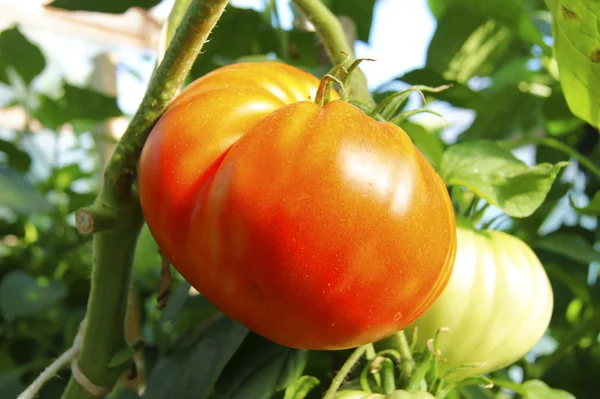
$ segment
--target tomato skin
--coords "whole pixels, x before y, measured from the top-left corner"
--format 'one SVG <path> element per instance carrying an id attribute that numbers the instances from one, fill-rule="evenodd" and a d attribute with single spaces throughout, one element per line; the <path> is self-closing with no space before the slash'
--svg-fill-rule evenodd
<path id="1" fill-rule="evenodd" d="M 411 142 L 405 132 L 390 123 L 377 122 L 346 101 L 333 100 L 323 107 L 300 98 L 316 91 L 318 80 L 289 66 L 257 63 L 231 66 L 235 74 L 243 67 L 254 79 L 245 93 L 239 94 L 243 79 L 231 90 L 227 67 L 221 69 L 222 86 L 207 78 L 211 91 L 202 92 L 203 77 L 190 88 L 207 94 L 194 95 L 184 92 L 154 127 L 142 154 L 139 170 L 140 197 L 147 224 L 164 253 L 187 281 L 230 317 L 268 339 L 285 346 L 308 349 L 345 349 L 381 339 L 410 324 L 432 304 L 448 282 L 456 250 L 455 218 L 448 194 L 440 177 Z M 285 89 L 298 90 L 298 97 L 282 104 L 275 101 L 273 82 L 286 83 L 278 77 L 279 69 L 298 72 L 298 81 L 287 82 Z M 275 65 L 263 82 L 258 79 L 260 69 Z"/>
<path id="2" fill-rule="evenodd" d="M 453 274 L 443 293 L 431 307 L 407 331 L 412 331 L 412 327 L 418 326 L 418 346 L 425 348 L 427 339 L 432 338 L 440 327 L 448 327 L 449 331 L 440 332 L 438 346 L 445 361 L 439 363 L 440 376 L 451 368 L 470 363 L 486 363 L 480 367 L 454 372 L 447 379 L 452 380 L 479 375 L 501 369 L 515 362 L 522 357 L 541 339 L 549 324 L 553 308 L 553 291 L 543 265 L 529 246 L 519 238 L 500 231 L 476 231 L 464 221 L 459 219 L 457 230 L 458 248 Z"/>

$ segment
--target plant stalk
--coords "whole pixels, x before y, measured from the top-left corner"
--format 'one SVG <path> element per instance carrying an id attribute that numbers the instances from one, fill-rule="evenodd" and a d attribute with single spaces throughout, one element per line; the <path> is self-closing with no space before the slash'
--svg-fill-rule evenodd
<path id="1" fill-rule="evenodd" d="M 94 234 L 91 289 L 86 316 L 87 324 L 83 338 L 82 348 L 77 361 L 82 372 L 93 384 L 106 387 L 113 386 L 124 371 L 129 367 L 128 363 L 112 368 L 107 365 L 116 353 L 128 347 L 124 332 L 125 316 L 134 252 L 143 218 L 138 199 L 132 189 L 136 174 L 136 168 L 143 145 L 153 126 L 182 84 L 209 35 L 228 4 L 228 0 L 192 0 L 189 7 L 152 79 L 142 102 L 114 152 L 105 170 L 103 185 L 94 205 L 96 211 L 112 213 L 118 216 L 112 229 Z M 91 399 L 96 398 L 84 389 L 72 376 L 61 399 Z"/>
<path id="2" fill-rule="evenodd" d="M 319 0 L 292 0 L 296 5 L 306 16 L 308 20 L 312 23 L 316 30 L 327 51 L 329 58 L 334 66 L 345 62 L 347 56 L 340 52 L 344 52 L 354 59 L 354 53 L 351 45 L 347 40 L 341 23 L 333 13 Z M 358 67 L 351 76 L 350 94 L 350 98 L 357 100 L 371 107 L 376 105 L 369 92 L 366 76 Z"/>

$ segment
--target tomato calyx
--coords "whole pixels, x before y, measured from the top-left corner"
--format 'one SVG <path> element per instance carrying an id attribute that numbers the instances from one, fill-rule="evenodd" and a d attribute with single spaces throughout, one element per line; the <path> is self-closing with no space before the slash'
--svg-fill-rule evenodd
<path id="1" fill-rule="evenodd" d="M 377 120 L 384 120 L 399 125 L 411 116 L 421 113 L 430 113 L 443 118 L 443 116 L 431 109 L 425 108 L 426 100 L 424 92 L 438 93 L 453 87 L 449 84 L 436 87 L 432 87 L 421 85 L 412 86 L 405 90 L 390 95 L 385 98 L 377 105 L 366 112 L 373 118 Z M 423 103 L 421 107 L 414 110 L 401 112 L 405 102 L 414 91 L 419 94 Z"/>
<path id="2" fill-rule="evenodd" d="M 343 51 L 339 52 L 347 57 L 343 61 L 332 68 L 321 80 L 315 99 L 315 103 L 323 106 L 330 101 L 330 91 L 334 83 L 338 86 L 340 93 L 340 100 L 348 102 L 349 100 L 349 88 L 351 83 L 349 80 L 352 74 L 362 61 L 377 61 L 372 58 L 359 58 L 354 60 L 349 67 L 345 66 L 350 58 L 349 54 Z"/>

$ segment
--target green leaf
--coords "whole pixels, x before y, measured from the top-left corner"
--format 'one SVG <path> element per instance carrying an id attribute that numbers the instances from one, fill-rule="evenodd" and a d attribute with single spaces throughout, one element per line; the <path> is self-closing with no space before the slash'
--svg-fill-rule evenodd
<path id="1" fill-rule="evenodd" d="M 60 8 L 71 11 L 87 11 L 107 13 L 118 14 L 122 13 L 133 7 L 137 7 L 145 9 L 149 9 L 159 4 L 161 0 L 80 0 L 56 0 L 49 4 L 50 7 Z"/>
<path id="2" fill-rule="evenodd" d="M 210 71 L 227 63 L 233 62 L 241 56 L 256 55 L 262 55 L 277 51 L 276 33 L 272 25 L 266 20 L 262 14 L 254 10 L 238 8 L 228 5 L 219 22 L 211 35 L 211 39 L 204 47 L 202 56 L 197 58 L 191 71 L 190 78 L 196 78 L 202 76 Z"/>
<path id="3" fill-rule="evenodd" d="M 522 386 L 524 390 L 523 399 L 575 399 L 575 396 L 566 391 L 550 388 L 545 382 L 538 380 L 530 380 L 523 383 Z"/>
<path id="4" fill-rule="evenodd" d="M 426 66 L 442 74 L 445 79 L 456 81 L 465 84 L 474 76 L 484 76 L 489 75 L 498 67 L 499 63 L 518 43 L 515 32 L 508 26 L 473 11 L 463 6 L 457 4 L 450 6 L 439 20 L 437 28 L 428 49 Z"/>
<path id="5" fill-rule="evenodd" d="M 130 361 L 137 352 L 144 348 L 144 342 L 142 338 L 138 338 L 134 344 L 119 351 L 114 355 L 112 357 L 108 364 L 108 367 L 117 367 L 126 363 Z"/>
<path id="6" fill-rule="evenodd" d="M 467 143 L 455 145 L 446 150 L 441 162 L 440 173 L 447 185 L 459 185 L 467 188 L 490 203 L 497 206 L 510 216 L 523 218 L 532 214 L 544 201 L 559 171 L 569 163 L 564 162 L 555 165 L 547 164 L 540 164 L 530 167 L 518 159 L 509 151 L 490 141 L 476 141 Z"/>
<path id="7" fill-rule="evenodd" d="M 250 333 L 241 347 L 224 370 L 216 385 L 215 389 L 219 398 L 228 399 L 234 398 L 239 399 L 250 397 L 258 399 L 268 399 L 275 393 L 285 389 L 302 375 L 307 362 L 308 351 L 295 349 L 281 346 L 263 338 L 256 334 Z"/>
<path id="8" fill-rule="evenodd" d="M 78 134 L 90 129 L 95 123 L 104 121 L 110 118 L 121 116 L 122 113 L 118 106 L 116 97 L 105 95 L 89 88 L 79 87 L 64 83 L 63 88 L 63 95 L 56 100 L 45 95 L 39 95 L 37 98 L 37 106 L 31 110 L 32 116 L 45 126 L 53 130 L 57 130 L 63 124 L 70 123 L 74 129 Z"/>
<path id="9" fill-rule="evenodd" d="M 440 138 L 439 134 L 429 131 L 420 125 L 409 121 L 405 121 L 400 126 L 408 135 L 413 143 L 425 156 L 434 168 L 438 169 L 442 159 L 445 148 L 444 143 Z"/>
<path id="10" fill-rule="evenodd" d="M 17 397 L 22 392 L 24 388 L 21 383 L 20 379 L 21 375 L 21 371 L 15 368 L 10 370 L 5 370 L 0 373 L 0 397 L 5 398 L 13 398 Z"/>
<path id="11" fill-rule="evenodd" d="M 38 75 L 43 71 L 46 65 L 44 56 L 39 48 L 25 37 L 16 26 L 0 33 L 0 82 L 10 85 L 11 81 L 9 77 L 9 69 L 11 69 L 19 75 L 27 85 Z"/>
<path id="12" fill-rule="evenodd" d="M 437 18 L 443 17 L 449 9 L 451 5 L 457 4 L 469 9 L 483 16 L 494 19 L 505 24 L 513 30 L 525 41 L 532 44 L 535 44 L 547 51 L 548 47 L 543 40 L 543 36 L 534 23 L 524 6 L 522 0 L 489 0 L 485 1 L 475 0 L 429 0 L 429 5 L 432 12 Z"/>
<path id="13" fill-rule="evenodd" d="M 600 40 L 600 2 L 593 0 L 547 0 L 546 2 L 553 15 L 553 27 L 554 51 L 559 71 L 560 81 L 568 106 L 574 114 L 596 128 L 600 128 Z"/>
<path id="14" fill-rule="evenodd" d="M 283 399 L 304 399 L 312 389 L 319 385 L 320 381 L 315 377 L 306 375 L 301 377 L 288 386 L 285 391 L 285 395 Z"/>
<path id="15" fill-rule="evenodd" d="M 359 1 L 337 0 L 323 0 L 323 3 L 337 16 L 347 16 L 353 20 L 356 26 L 357 39 L 368 43 L 369 40 L 374 8 L 376 0 L 363 0 Z"/>
<path id="16" fill-rule="evenodd" d="M 19 172 L 26 172 L 29 168 L 31 164 L 31 158 L 28 153 L 18 148 L 14 143 L 0 139 L 0 152 L 6 154 L 7 158 L 7 165 L 13 169 Z"/>
<path id="17" fill-rule="evenodd" d="M 19 214 L 26 215 L 35 212 L 47 212 L 53 209 L 51 205 L 36 189 L 31 183 L 25 180 L 24 176 L 12 169 L 0 167 L 0 187 L 3 187 L 0 191 L 0 207 L 5 207 Z"/>
<path id="18" fill-rule="evenodd" d="M 584 264 L 588 264 L 591 262 L 600 262 L 600 253 L 594 250 L 592 244 L 583 237 L 579 235 L 568 233 L 564 233 L 559 231 L 539 238 L 535 243 L 534 247 L 540 248 L 552 253 L 557 254 Z"/>
<path id="19" fill-rule="evenodd" d="M 222 317 L 212 324 L 208 328 L 198 339 L 187 345 L 181 345 L 171 354 L 160 359 L 150 374 L 148 380 L 148 384 L 143 396 L 144 399 L 162 399 L 166 398 L 175 399 L 206 399 L 211 392 L 213 385 L 246 336 L 248 331 L 244 326 L 226 317 Z"/>
<path id="20" fill-rule="evenodd" d="M 544 126 L 549 133 L 555 136 L 567 134 L 578 128 L 582 127 L 585 123 L 580 119 L 574 116 L 569 108 L 565 99 L 564 94 L 559 88 L 553 90 L 551 95 L 545 99 L 543 106 Z"/>
<path id="21" fill-rule="evenodd" d="M 588 204 L 588 205 L 582 208 L 576 206 L 573 202 L 571 197 L 569 197 L 571 206 L 576 210 L 581 213 L 594 216 L 600 216 L 600 191 L 597 191 L 592 198 Z"/>
<path id="22" fill-rule="evenodd" d="M 470 89 L 469 87 L 458 82 L 446 79 L 439 73 L 430 68 L 424 68 L 411 71 L 402 76 L 395 79 L 397 81 L 401 81 L 413 85 L 424 85 L 432 87 L 436 87 L 452 83 L 452 87 L 437 93 L 425 93 L 427 97 L 431 97 L 448 102 L 456 107 L 470 108 L 475 106 L 481 102 L 481 98 L 480 94 Z"/>
<path id="23" fill-rule="evenodd" d="M 0 311 L 7 320 L 12 320 L 17 317 L 28 316 L 34 315 L 46 309 L 55 305 L 67 296 L 67 288 L 62 281 L 50 281 L 41 278 L 35 279 L 23 271 L 11 271 L 3 277 L 0 287 Z"/>

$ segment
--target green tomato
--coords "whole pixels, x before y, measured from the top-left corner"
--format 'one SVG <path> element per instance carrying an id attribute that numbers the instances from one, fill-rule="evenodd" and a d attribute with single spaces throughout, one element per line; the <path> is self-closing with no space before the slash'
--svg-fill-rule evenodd
<path id="1" fill-rule="evenodd" d="M 553 308 L 553 292 L 545 270 L 533 250 L 519 238 L 500 231 L 476 231 L 464 221 L 458 221 L 457 226 L 458 249 L 453 273 L 447 286 L 442 294 L 427 312 L 405 330 L 412 335 L 413 327 L 418 326 L 418 348 L 424 348 L 428 339 L 433 338 L 439 328 L 446 327 L 450 329 L 439 333 L 438 348 L 441 352 L 441 359 L 447 359 L 439 363 L 439 377 L 452 368 L 467 364 L 480 363 L 477 367 L 455 371 L 446 378 L 451 381 L 483 374 L 504 368 L 520 359 L 541 339 L 549 324 Z"/>

